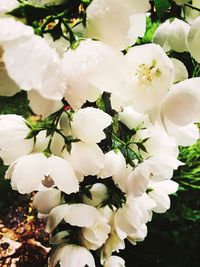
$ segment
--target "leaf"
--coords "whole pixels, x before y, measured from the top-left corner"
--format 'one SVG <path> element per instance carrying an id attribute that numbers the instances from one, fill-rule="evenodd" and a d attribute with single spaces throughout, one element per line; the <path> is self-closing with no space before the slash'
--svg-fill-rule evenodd
<path id="1" fill-rule="evenodd" d="M 141 143 L 137 143 L 138 148 L 147 153 L 148 153 L 146 147 Z"/>
<path id="2" fill-rule="evenodd" d="M 197 221 L 200 221 L 200 211 L 198 210 L 193 210 L 189 208 L 185 208 L 185 210 L 183 210 L 182 215 L 186 220 L 195 221 L 193 222 Z"/>
<path id="3" fill-rule="evenodd" d="M 171 7 L 171 3 L 167 0 L 154 0 L 154 3 L 157 15 L 159 16 L 157 17 L 162 17 L 165 12 Z"/>
<path id="4" fill-rule="evenodd" d="M 53 40 L 55 41 L 59 39 L 60 39 L 60 38 L 62 35 L 62 30 L 61 25 L 59 22 L 52 30 L 48 31 L 52 36 Z"/>

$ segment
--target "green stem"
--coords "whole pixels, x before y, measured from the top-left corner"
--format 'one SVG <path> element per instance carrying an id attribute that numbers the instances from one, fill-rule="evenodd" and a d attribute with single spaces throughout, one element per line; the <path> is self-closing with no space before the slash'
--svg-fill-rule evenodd
<path id="1" fill-rule="evenodd" d="M 127 157 L 128 155 L 128 150 L 130 150 L 136 157 L 139 161 L 142 161 L 142 159 L 140 155 L 132 149 L 129 147 L 129 143 L 126 143 L 119 138 L 112 132 L 112 134 L 109 130 L 108 132 L 113 136 L 115 140 L 122 144 L 125 148 L 127 152 Z"/>
<path id="2" fill-rule="evenodd" d="M 63 112 L 62 108 L 55 116 L 55 117 L 52 123 L 52 131 L 50 135 L 50 139 L 48 143 L 47 148 L 44 150 L 47 151 L 49 153 L 51 153 L 51 145 L 53 138 L 55 132 L 57 132 L 57 127 L 61 116 Z"/>

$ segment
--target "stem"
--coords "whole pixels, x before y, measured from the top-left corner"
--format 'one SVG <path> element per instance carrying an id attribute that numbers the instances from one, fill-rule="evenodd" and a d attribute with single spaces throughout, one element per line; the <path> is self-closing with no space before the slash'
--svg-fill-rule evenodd
<path id="1" fill-rule="evenodd" d="M 127 154 L 127 158 L 128 156 L 128 150 L 130 150 L 136 157 L 139 161 L 142 161 L 142 159 L 140 155 L 132 149 L 129 147 L 129 143 L 126 143 L 119 138 L 112 132 L 111 133 L 108 129 L 108 131 L 114 138 L 116 140 L 120 143 L 125 147 Z"/>
<path id="2" fill-rule="evenodd" d="M 190 8 L 200 12 L 200 8 L 195 7 L 190 4 L 187 3 L 184 5 Z"/>
<path id="3" fill-rule="evenodd" d="M 51 133 L 50 135 L 50 139 L 48 143 L 47 148 L 45 150 L 49 153 L 51 153 L 51 149 L 50 149 L 53 138 L 55 132 L 57 132 L 57 127 L 61 116 L 63 112 L 62 108 L 56 115 L 52 123 L 52 128 L 53 128 Z"/>

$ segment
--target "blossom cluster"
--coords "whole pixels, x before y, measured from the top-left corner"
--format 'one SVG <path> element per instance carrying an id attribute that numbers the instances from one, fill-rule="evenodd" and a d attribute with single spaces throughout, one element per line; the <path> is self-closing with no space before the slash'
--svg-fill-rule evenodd
<path id="1" fill-rule="evenodd" d="M 183 163 L 178 160 L 179 146 L 188 146 L 194 144 L 199 137 L 199 130 L 196 123 L 200 121 L 200 77 L 189 78 L 185 65 L 177 59 L 168 57 L 166 52 L 172 49 L 179 52 L 189 51 L 194 59 L 200 63 L 200 51 L 198 47 L 200 39 L 200 16 L 196 18 L 188 12 L 188 23 L 180 20 L 167 21 L 159 26 L 154 35 L 154 43 L 135 45 L 138 38 L 145 34 L 147 13 L 151 7 L 148 0 L 93 0 L 86 6 L 78 7 L 86 16 L 84 23 L 76 18 L 68 21 L 60 15 L 48 18 L 37 28 L 30 26 L 27 21 L 14 17 L 10 11 L 24 5 L 36 6 L 42 9 L 44 6 L 64 4 L 68 1 L 31 1 L 1 0 L 0 7 L 0 95 L 11 96 L 22 90 L 26 90 L 30 107 L 35 114 L 40 115 L 42 119 L 38 125 L 32 125 L 22 117 L 17 115 L 0 115 L 0 155 L 5 165 L 9 166 L 5 178 L 10 180 L 13 189 L 23 194 L 35 192 L 33 204 L 38 211 L 38 215 L 46 220 L 46 232 L 51 233 L 52 252 L 49 261 L 49 266 L 73 267 L 96 266 L 112 267 L 125 266 L 125 261 L 115 254 L 125 247 L 125 238 L 133 244 L 143 241 L 147 234 L 147 223 L 151 221 L 153 212 L 162 214 L 171 207 L 169 195 L 178 191 L 178 184 L 171 180 L 174 171 Z M 61 25 L 62 36 L 55 40 L 46 29 Z"/>

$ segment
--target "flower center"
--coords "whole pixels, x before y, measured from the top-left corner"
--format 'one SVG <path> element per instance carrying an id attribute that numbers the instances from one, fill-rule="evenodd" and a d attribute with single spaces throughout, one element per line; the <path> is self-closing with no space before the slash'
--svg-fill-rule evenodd
<path id="1" fill-rule="evenodd" d="M 148 86 L 152 85 L 152 82 L 155 77 L 159 77 L 161 73 L 160 69 L 158 67 L 157 61 L 155 60 L 154 59 L 150 65 L 144 64 L 144 63 L 139 65 L 135 73 L 137 77 L 139 82 L 140 82 L 142 86 Z"/>
<path id="2" fill-rule="evenodd" d="M 44 175 L 44 179 L 41 181 L 43 185 L 44 186 L 48 188 L 51 188 L 54 184 L 54 182 L 51 176 L 49 175 Z"/>

